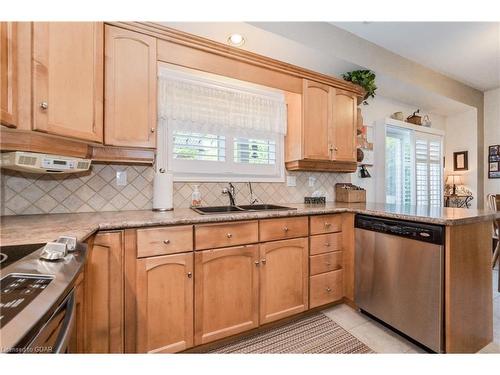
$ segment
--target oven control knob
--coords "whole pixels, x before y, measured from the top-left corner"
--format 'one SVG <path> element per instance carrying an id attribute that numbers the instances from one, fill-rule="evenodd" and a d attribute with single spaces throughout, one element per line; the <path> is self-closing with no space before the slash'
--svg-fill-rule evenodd
<path id="1" fill-rule="evenodd" d="M 58 242 L 48 242 L 44 247 L 40 256 L 40 259 L 48 261 L 56 261 L 64 258 L 67 254 L 67 247 L 66 243 Z"/>

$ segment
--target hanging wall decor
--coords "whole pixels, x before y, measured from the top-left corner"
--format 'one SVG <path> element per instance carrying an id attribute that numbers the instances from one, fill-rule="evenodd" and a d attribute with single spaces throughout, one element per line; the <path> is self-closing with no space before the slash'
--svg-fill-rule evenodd
<path id="1" fill-rule="evenodd" d="M 458 152 L 454 152 L 453 155 L 453 159 L 454 171 L 464 171 L 468 170 L 468 151 L 462 151 Z"/>
<path id="2" fill-rule="evenodd" d="M 488 160 L 488 177 L 489 179 L 493 179 L 500 178 L 500 145 L 491 145 L 490 147 L 489 145 Z"/>

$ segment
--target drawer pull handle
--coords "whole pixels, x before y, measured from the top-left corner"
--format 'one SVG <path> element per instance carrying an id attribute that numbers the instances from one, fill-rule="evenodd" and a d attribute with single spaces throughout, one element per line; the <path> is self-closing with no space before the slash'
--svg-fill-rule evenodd
<path id="1" fill-rule="evenodd" d="M 257 260 L 253 262 L 256 263 L 254 264 L 258 267 L 260 262 Z"/>
<path id="2" fill-rule="evenodd" d="M 170 240 L 166 239 L 167 240 L 163 240 L 163 243 L 166 245 L 170 243 Z"/>
<path id="3" fill-rule="evenodd" d="M 329 294 L 331 292 L 331 288 L 329 287 L 327 287 L 326 290 Z"/>
<path id="4" fill-rule="evenodd" d="M 325 222 L 324 225 L 325 228 L 329 228 L 331 225 L 331 223 Z"/>
<path id="5" fill-rule="evenodd" d="M 188 272 L 187 275 L 188 278 L 192 278 L 192 272 Z"/>
<path id="6" fill-rule="evenodd" d="M 328 242 L 326 242 L 325 245 L 325 247 L 330 247 L 330 243 Z"/>
<path id="7" fill-rule="evenodd" d="M 261 262 L 264 266 L 266 264 L 266 260 L 264 257 L 262 260 L 261 258 Z"/>
<path id="8" fill-rule="evenodd" d="M 227 233 L 226 236 L 228 239 L 232 238 L 232 234 L 231 233 Z"/>
<path id="9" fill-rule="evenodd" d="M 283 230 L 286 232 L 290 231 L 289 230 L 289 228 L 285 226 L 284 228 L 283 226 Z"/>

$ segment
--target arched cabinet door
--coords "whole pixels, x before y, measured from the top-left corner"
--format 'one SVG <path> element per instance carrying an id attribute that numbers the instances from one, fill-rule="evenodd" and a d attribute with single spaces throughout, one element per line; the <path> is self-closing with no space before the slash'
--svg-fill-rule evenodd
<path id="1" fill-rule="evenodd" d="M 33 115 L 33 130 L 87 141 L 102 142 L 103 136 L 103 34 L 104 26 L 102 22 L 34 22 L 32 31 L 33 41 L 33 75 L 32 79 L 33 101 L 32 105 Z"/>
<path id="2" fill-rule="evenodd" d="M 259 289 L 258 285 L 259 277 L 258 249 L 259 245 L 242 246 L 195 252 L 195 267 L 196 271 L 195 286 L 195 345 L 203 344 L 255 328 L 259 325 L 258 316 L 259 302 L 258 297 Z"/>
<path id="3" fill-rule="evenodd" d="M 332 147 L 333 147 L 332 160 L 339 161 L 343 161 L 356 162 L 356 135 L 357 113 L 357 99 L 355 95 L 346 91 L 337 89 L 333 89 L 334 93 L 333 97 L 332 114 L 332 124 L 330 136 Z"/>
<path id="4" fill-rule="evenodd" d="M 116 27 L 106 25 L 105 30 L 105 140 L 106 145 L 154 148 L 156 143 L 157 102 L 157 57 L 156 38 Z"/>
<path id="5" fill-rule="evenodd" d="M 331 153 L 329 141 L 329 134 L 331 126 L 331 119 L 332 97 L 331 93 L 333 88 L 327 85 L 303 79 L 303 132 L 304 158 L 314 160 L 331 160 Z"/>
<path id="6" fill-rule="evenodd" d="M 270 322 L 299 313 L 308 309 L 308 238 L 298 238 L 293 239 L 260 244 L 260 324 L 264 324 Z"/>
<path id="7" fill-rule="evenodd" d="M 138 259 L 136 266 L 136 299 L 137 335 L 136 339 L 137 353 L 174 353 L 193 347 L 193 253 L 179 254 Z"/>

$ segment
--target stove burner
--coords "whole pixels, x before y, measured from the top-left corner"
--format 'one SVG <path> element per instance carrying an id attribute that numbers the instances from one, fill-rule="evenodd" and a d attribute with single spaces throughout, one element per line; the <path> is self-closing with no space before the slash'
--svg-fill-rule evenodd
<path id="1" fill-rule="evenodd" d="M 12 264 L 26 256 L 40 249 L 44 244 L 37 243 L 39 244 L 18 245 L 8 246 L 4 246 L 0 247 L 0 266 L 3 268 L 8 266 Z"/>
<path id="2" fill-rule="evenodd" d="M 0 253 L 0 264 L 7 260 L 8 256 L 6 254 L 2 253 Z"/>

